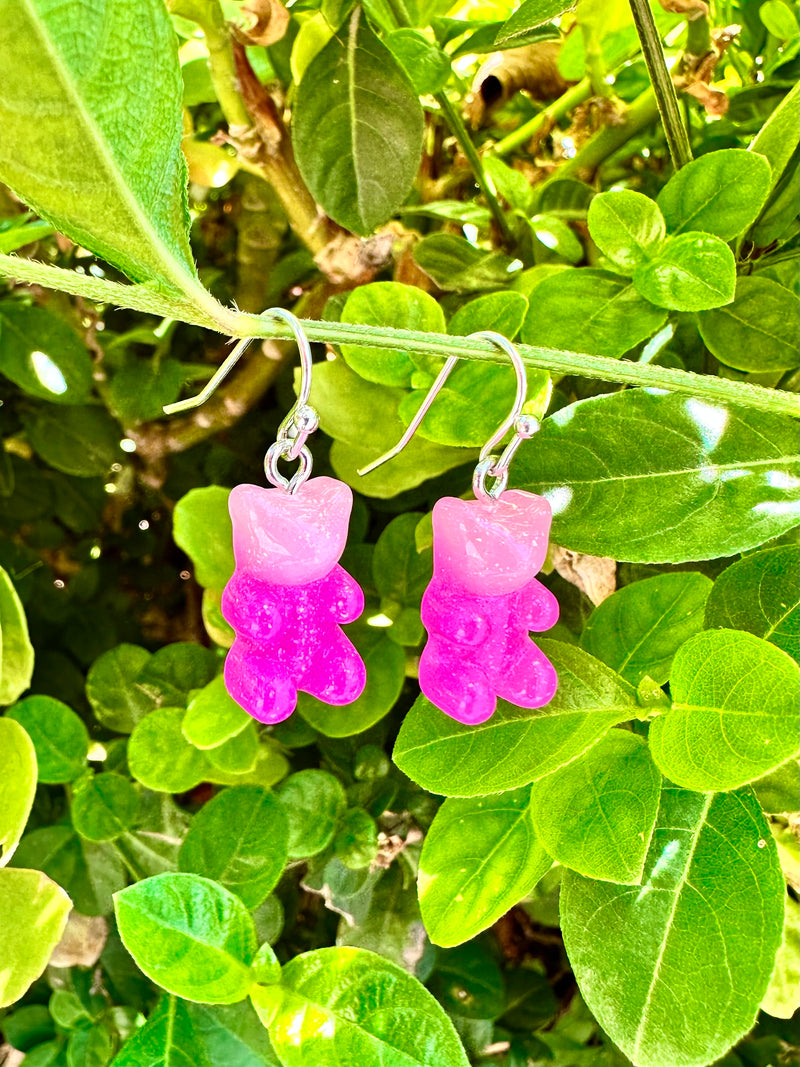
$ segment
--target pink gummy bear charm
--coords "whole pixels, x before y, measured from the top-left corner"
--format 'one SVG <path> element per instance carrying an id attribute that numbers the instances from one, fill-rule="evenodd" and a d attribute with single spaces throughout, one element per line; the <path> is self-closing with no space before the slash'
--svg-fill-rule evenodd
<path id="1" fill-rule="evenodd" d="M 453 718 L 465 724 L 481 724 L 493 714 L 498 696 L 522 708 L 537 708 L 550 702 L 557 688 L 556 670 L 529 637 L 529 631 L 546 631 L 558 620 L 558 601 L 536 578 L 545 558 L 551 521 L 551 508 L 543 497 L 512 489 L 496 500 L 439 499 L 433 510 L 434 573 L 422 601 L 422 620 L 430 636 L 420 659 L 419 678 L 422 691 L 431 702 Z"/>
<path id="2" fill-rule="evenodd" d="M 327 703 L 341 705 L 350 703 L 362 693 L 366 679 L 364 662 L 339 625 L 356 620 L 364 608 L 363 590 L 338 563 L 345 545 L 353 496 L 349 487 L 333 478 L 321 477 L 306 480 L 293 495 L 281 489 L 244 484 L 233 488 L 229 500 L 236 568 L 222 595 L 222 613 L 237 634 L 224 665 L 225 684 L 231 696 L 254 718 L 265 723 L 277 723 L 288 717 L 296 706 L 298 689 Z"/>

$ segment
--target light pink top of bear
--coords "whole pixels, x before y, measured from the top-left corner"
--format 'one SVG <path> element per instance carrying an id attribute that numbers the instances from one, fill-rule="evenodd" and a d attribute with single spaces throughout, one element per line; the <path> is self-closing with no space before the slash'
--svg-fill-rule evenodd
<path id="1" fill-rule="evenodd" d="M 366 679 L 364 663 L 339 626 L 354 620 L 363 612 L 364 600 L 360 587 L 337 563 L 345 546 L 353 492 L 339 480 L 320 477 L 307 480 L 295 493 L 253 485 L 238 485 L 230 493 L 229 508 L 232 520 L 235 570 L 222 595 L 222 612 L 237 634 L 225 664 L 225 683 L 231 696 L 257 720 L 275 724 L 293 712 L 300 689 L 330 704 L 349 704 L 362 693 Z"/>
<path id="2" fill-rule="evenodd" d="M 551 517 L 550 504 L 542 497 L 512 489 L 495 501 L 442 498 L 433 509 L 434 576 L 422 600 L 422 620 L 430 635 L 420 661 L 419 679 L 423 693 L 440 709 L 466 725 L 483 722 L 493 714 L 498 696 L 520 707 L 535 708 L 550 702 L 558 684 L 554 668 L 529 637 L 529 631 L 548 630 L 558 619 L 558 605 L 554 596 L 534 578 L 545 560 Z"/>

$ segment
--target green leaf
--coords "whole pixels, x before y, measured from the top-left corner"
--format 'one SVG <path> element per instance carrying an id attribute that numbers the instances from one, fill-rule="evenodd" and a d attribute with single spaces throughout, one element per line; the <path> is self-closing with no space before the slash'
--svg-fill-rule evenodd
<path id="1" fill-rule="evenodd" d="M 636 711 L 631 689 L 609 669 L 579 649 L 556 641 L 542 640 L 537 642 L 558 671 L 559 687 L 551 703 L 537 710 L 520 709 L 500 700 L 494 716 L 481 726 L 468 726 L 452 720 L 421 696 L 403 721 L 392 757 L 399 768 L 424 789 L 448 796 L 471 797 L 501 792 L 535 781 L 572 762 L 593 745 L 615 724 L 635 717 Z"/>
<path id="2" fill-rule="evenodd" d="M 13 867 L 33 867 L 44 872 L 68 893 L 76 910 L 85 915 L 106 915 L 112 910 L 111 895 L 126 884 L 126 871 L 116 851 L 109 845 L 80 839 L 70 825 L 58 824 L 44 827 L 28 833 L 24 836 L 13 858 Z"/>
<path id="3" fill-rule="evenodd" d="M 773 973 L 766 993 L 760 1005 L 762 1011 L 777 1018 L 790 1019 L 800 1006 L 800 904 L 786 892 L 784 899 L 784 925 L 782 942 L 779 948 Z"/>
<path id="4" fill-rule="evenodd" d="M 184 999 L 206 1003 L 227 1004 L 244 1000 L 253 985 L 252 963 L 257 947 L 253 922 L 242 901 L 219 884 L 192 874 L 166 873 L 142 881 L 115 894 L 114 901 L 118 929 L 123 942 L 142 971 L 153 981 Z"/>
<path id="5" fill-rule="evenodd" d="M 30 685 L 34 664 L 34 649 L 29 637 L 27 622 L 24 609 L 8 573 L 0 566 L 0 706 L 13 703 Z"/>
<path id="6" fill-rule="evenodd" d="M 797 810 L 800 791 L 800 767 L 797 760 L 793 759 L 788 761 L 771 773 L 752 783 L 752 787 L 764 811 L 770 813 L 785 813 Z"/>
<path id="7" fill-rule="evenodd" d="M 130 644 L 121 644 L 99 656 L 90 667 L 86 682 L 86 695 L 99 721 L 109 729 L 121 733 L 130 733 L 134 728 L 155 705 L 152 695 L 137 683 L 138 677 L 151 658 L 151 654 L 146 649 Z"/>
<path id="8" fill-rule="evenodd" d="M 668 681 L 672 659 L 680 645 L 703 628 L 703 612 L 713 584 L 705 575 L 693 572 L 675 573 L 654 576 L 621 588 L 595 608 L 585 625 L 580 641 L 581 647 L 613 669 L 634 686 L 638 686 L 644 676 L 650 676 L 659 686 Z"/>
<path id="9" fill-rule="evenodd" d="M 640 1067 L 690 1067 L 715 1061 L 752 1026 L 771 974 L 781 934 L 784 891 L 775 846 L 761 811 L 749 790 L 731 794 L 698 794 L 667 786 L 663 795 L 641 888 L 587 879 L 566 870 L 561 889 L 561 923 L 567 952 L 582 995 L 594 1016 L 616 1045 Z"/>
<path id="10" fill-rule="evenodd" d="M 375 546 L 372 563 L 373 576 L 377 590 L 382 597 L 391 599 L 402 605 L 419 605 L 422 596 L 432 576 L 432 555 L 429 551 L 419 552 L 416 547 L 415 536 L 416 527 L 422 517 L 422 513 L 410 512 L 393 519 L 382 531 Z"/>
<path id="11" fill-rule="evenodd" d="M 61 404 L 80 404 L 86 401 L 93 388 L 92 363 L 85 346 L 74 332 L 62 319 L 42 308 L 24 305 L 13 301 L 5 301 L 0 304 L 0 372 L 13 381 L 29 395 Z"/>
<path id="12" fill-rule="evenodd" d="M 765 157 L 771 168 L 770 192 L 777 186 L 800 141 L 800 113 L 798 109 L 798 98 L 800 98 L 800 85 L 795 84 L 785 96 L 777 108 L 771 113 L 761 129 L 749 146 L 749 152 Z"/>
<path id="13" fill-rule="evenodd" d="M 405 1067 L 468 1067 L 469 1062 L 452 1024 L 434 997 L 414 978 L 383 958 L 362 949 L 344 947 L 320 949 L 297 956 L 283 967 L 280 987 L 259 987 L 251 993 L 254 1006 L 269 1030 L 271 1042 L 285 1067 L 301 1067 L 312 1062 L 317 1067 L 340 1067 L 360 1063 L 396 1064 Z"/>
<path id="14" fill-rule="evenodd" d="M 66 705 L 52 697 L 42 696 L 32 696 L 16 704 L 6 712 L 7 717 L 20 723 L 29 735 L 36 750 L 39 781 L 48 784 L 73 782 L 83 771 L 89 746 L 89 737 L 86 727 L 80 717 Z"/>
<path id="15" fill-rule="evenodd" d="M 414 246 L 413 255 L 416 262 L 443 290 L 459 292 L 506 287 L 519 269 L 519 262 L 501 252 L 488 252 L 476 247 L 465 239 L 454 234 L 436 233 L 425 237 Z"/>
<path id="16" fill-rule="evenodd" d="M 418 98 L 401 66 L 370 29 L 360 7 L 356 8 L 340 35 L 336 34 L 308 66 L 298 89 L 292 119 L 293 144 L 298 166 L 314 198 L 335 221 L 364 237 L 385 222 L 406 197 L 416 175 L 422 150 L 423 117 Z"/>
<path id="17" fill-rule="evenodd" d="M 590 878 L 626 884 L 640 884 L 659 806 L 661 776 L 653 764 L 645 741 L 626 730 L 612 730 L 579 759 L 534 784 L 531 793 L 531 813 L 537 838 L 552 857 L 564 866 Z"/>
<path id="18" fill-rule="evenodd" d="M 530 30 L 540 26 L 575 6 L 578 0 L 523 0 L 523 2 L 511 16 L 504 22 L 495 39 L 496 44 L 516 44 L 519 38 L 523 38 Z"/>
<path id="19" fill-rule="evenodd" d="M 758 9 L 759 18 L 770 34 L 784 42 L 792 41 L 800 35 L 797 18 L 792 9 L 782 0 L 767 0 Z"/>
<path id="20" fill-rule="evenodd" d="M 234 1005 L 210 1005 L 188 1004 L 187 1008 L 195 1037 L 203 1040 L 212 1064 L 234 1064 L 238 1067 L 282 1067 L 271 1046 L 267 1032 L 249 1002 L 245 1001 Z"/>
<path id="21" fill-rule="evenodd" d="M 91 777 L 76 788 L 71 808 L 71 820 L 76 831 L 83 837 L 93 841 L 112 841 L 134 827 L 139 811 L 139 795 L 128 779 L 118 774 L 107 772 Z"/>
<path id="22" fill-rule="evenodd" d="M 378 833 L 375 821 L 368 812 L 360 808 L 351 808 L 342 815 L 333 843 L 335 855 L 346 868 L 353 870 L 368 869 L 376 858 L 378 851 Z"/>
<path id="23" fill-rule="evenodd" d="M 430 989 L 448 1013 L 464 1019 L 493 1019 L 500 1015 L 505 1004 L 503 976 L 495 957 L 485 945 L 478 942 L 463 945 L 437 953 L 436 967 L 429 983 Z"/>
<path id="24" fill-rule="evenodd" d="M 393 863 L 378 883 L 372 896 L 368 915 L 358 925 L 352 925 L 344 918 L 340 921 L 336 937 L 336 945 L 366 949 L 386 958 L 422 981 L 429 977 L 434 951 L 425 932 L 416 895 L 406 881 L 406 872 L 399 863 Z"/>
<path id="25" fill-rule="evenodd" d="M 341 322 L 437 333 L 445 333 L 445 319 L 441 306 L 428 294 L 416 287 L 392 281 L 371 283 L 357 288 L 350 293 L 341 313 Z M 368 381 L 390 386 L 407 387 L 416 368 L 413 358 L 407 352 L 348 345 L 341 345 L 343 359 L 358 375 Z"/>
<path id="26" fill-rule="evenodd" d="M 530 806 L 530 789 L 522 788 L 495 796 L 472 799 L 448 799 L 437 812 L 425 838 L 419 864 L 418 889 L 422 917 L 431 940 L 437 945 L 452 946 L 468 940 L 491 925 L 530 892 L 533 886 L 551 866 L 552 860 L 534 834 Z"/>
<path id="27" fill-rule="evenodd" d="M 633 275 L 633 284 L 640 294 L 658 307 L 687 312 L 700 311 L 731 303 L 734 299 L 736 284 L 736 263 L 732 252 L 722 240 L 712 235 L 699 232 L 685 232 L 680 235 L 668 238 L 653 257 L 639 265 Z"/>
<path id="28" fill-rule="evenodd" d="M 255 721 L 252 718 L 245 728 L 215 747 L 205 750 L 206 758 L 212 767 L 226 775 L 231 774 L 235 775 L 246 774 L 253 771 L 256 765 L 259 752 L 259 737 Z"/>
<path id="29" fill-rule="evenodd" d="M 65 892 L 39 870 L 0 869 L 0 913 L 4 917 L 0 927 L 0 958 L 4 962 L 0 974 L 0 1007 L 5 1007 L 20 999 L 30 986 L 43 972 L 55 947 L 62 935 L 72 903 Z"/>
<path id="30" fill-rule="evenodd" d="M 128 744 L 127 755 L 131 775 L 148 788 L 157 791 L 171 793 L 181 793 L 193 788 L 205 779 L 211 769 L 204 754 L 186 741 L 181 728 L 184 712 L 182 708 L 168 708 L 157 708 L 144 717 L 134 728 Z"/>
<path id="31" fill-rule="evenodd" d="M 797 336 L 800 329 L 800 303 L 795 295 L 775 281 L 757 276 L 745 276 L 738 279 L 734 301 L 726 306 L 706 311 L 698 316 L 698 326 L 702 339 L 711 352 L 724 364 L 743 371 L 764 372 L 796 368 L 800 360 L 798 353 Z"/>
<path id="32" fill-rule="evenodd" d="M 182 136 L 181 85 L 176 36 L 161 0 L 87 0 L 82 5 L 65 7 L 38 0 L 26 0 L 7 12 L 0 47 L 0 66 L 6 73 L 0 98 L 0 125 L 5 131 L 6 148 L 0 167 L 0 178 L 43 217 L 78 244 L 90 248 L 134 279 L 189 292 L 200 289 L 189 247 L 185 164 L 179 148 Z M 40 87 L 35 98 L 30 97 L 31 83 Z"/>
<path id="33" fill-rule="evenodd" d="M 628 274 L 633 274 L 635 270 L 657 252 L 666 234 L 665 221 L 657 204 L 647 196 L 637 192 L 626 190 L 615 190 L 602 193 L 594 197 L 589 206 L 587 220 L 591 237 L 599 249 L 609 260 Z"/>
<path id="34" fill-rule="evenodd" d="M 547 418 L 532 447 L 520 449 L 511 470 L 511 485 L 545 495 L 553 508 L 552 540 L 573 550 L 620 560 L 649 562 L 680 562 L 725 556 L 756 547 L 799 523 L 796 424 L 792 419 L 734 407 L 725 407 L 683 396 L 636 389 L 577 402 Z"/>
<path id="35" fill-rule="evenodd" d="M 234 563 L 232 544 L 232 527 L 227 503 L 230 490 L 217 486 L 208 486 L 191 490 L 176 502 L 173 517 L 173 536 L 176 543 L 189 556 L 193 563 L 197 582 L 207 588 L 222 589 L 233 573 Z"/>
<path id="36" fill-rule="evenodd" d="M 137 676 L 136 685 L 151 696 L 156 704 L 184 705 L 190 692 L 204 687 L 215 677 L 221 663 L 215 651 L 191 641 L 171 643 L 160 648 L 148 659 Z"/>
<path id="37" fill-rule="evenodd" d="M 48 465 L 61 472 L 80 477 L 104 476 L 122 456 L 119 444 L 122 433 L 119 426 L 101 406 L 87 406 L 53 407 L 41 405 L 22 417 L 29 444 Z"/>
<path id="38" fill-rule="evenodd" d="M 365 664 L 367 672 L 366 686 L 361 695 L 350 704 L 339 706 L 330 705 L 301 692 L 298 697 L 298 710 L 303 719 L 316 730 L 328 737 L 348 737 L 368 729 L 383 718 L 394 706 L 400 694 L 405 680 L 406 658 L 402 648 L 381 628 L 359 625 L 348 627 L 348 636 L 353 642 Z"/>
<path id="39" fill-rule="evenodd" d="M 177 399 L 186 374 L 183 364 L 173 359 L 147 360 L 131 357 L 114 374 L 107 388 L 107 404 L 114 415 L 126 426 L 161 417 L 163 413 L 163 407 Z"/>
<path id="40" fill-rule="evenodd" d="M 178 856 L 178 870 L 201 875 L 214 880 L 239 897 L 250 911 L 259 905 L 277 883 L 286 864 L 289 835 L 289 822 L 283 806 L 275 796 L 256 786 L 242 785 L 226 789 L 203 806 L 193 819 Z"/>
<path id="41" fill-rule="evenodd" d="M 450 58 L 442 50 L 432 43 L 419 31 L 412 29 L 398 29 L 387 36 L 386 45 L 400 65 L 418 96 L 433 95 L 441 91 L 447 83 L 451 73 Z"/>
<path id="42" fill-rule="evenodd" d="M 202 1037 L 196 1032 L 189 1010 L 189 1005 L 173 996 L 163 996 L 144 1024 L 133 1032 L 112 1061 L 111 1067 L 213 1067 Z"/>
<path id="43" fill-rule="evenodd" d="M 705 613 L 705 629 L 723 628 L 747 631 L 772 643 L 798 660 L 798 638 L 800 634 L 800 558 L 797 547 L 783 546 L 755 553 L 740 560 L 725 570 L 716 581 L 707 603 Z"/>
<path id="44" fill-rule="evenodd" d="M 574 351 L 577 338 L 587 337 L 583 347 L 590 348 L 593 354 L 614 357 L 620 356 L 658 331 L 666 321 L 666 313 L 639 295 L 627 279 L 603 271 L 587 268 L 559 271 L 547 277 L 535 288 L 535 296 L 521 331 L 521 339 L 528 344 Z"/>
<path id="45" fill-rule="evenodd" d="M 335 440 L 329 458 L 336 474 L 367 497 L 390 498 L 473 458 L 474 453 L 464 449 L 435 445 L 416 436 L 397 458 L 361 479 L 357 471 L 395 445 L 405 428 L 397 414 L 399 405 L 406 392 L 369 383 L 350 370 L 342 359 L 315 365 L 310 401 L 319 413 L 321 429 Z M 380 411 L 380 418 L 375 417 L 375 411 Z"/>
<path id="46" fill-rule="evenodd" d="M 769 164 L 754 144 L 753 150 L 722 149 L 704 154 L 681 168 L 662 189 L 657 199 L 670 233 L 679 234 L 691 230 L 709 233 L 727 241 L 741 233 L 757 218 L 766 200 L 771 184 L 772 172 Z"/>
<path id="47" fill-rule="evenodd" d="M 489 293 L 470 300 L 457 309 L 448 323 L 448 333 L 454 336 L 466 336 L 477 331 L 494 331 L 502 334 L 509 339 L 513 339 L 520 330 L 528 308 L 528 301 L 524 294 L 510 291 Z M 451 387 L 455 378 L 451 377 L 449 381 Z"/>
<path id="48" fill-rule="evenodd" d="M 699 791 L 732 789 L 763 776 L 800 751 L 800 700 L 798 666 L 785 652 L 750 634 L 731 630 L 712 630 L 694 636 L 680 648 L 673 663 L 670 684 L 673 709 L 652 723 L 649 736 L 653 758 L 664 774 L 676 784 Z"/>
<path id="49" fill-rule="evenodd" d="M 288 856 L 290 860 L 305 859 L 323 852 L 332 841 L 340 819 L 346 809 L 347 801 L 343 786 L 335 776 L 321 769 L 310 768 L 293 774 L 282 783 L 276 793 L 288 818 Z"/>
<path id="50" fill-rule="evenodd" d="M 21 838 L 31 810 L 36 789 L 37 775 L 36 751 L 30 737 L 21 725 L 9 717 L 0 718 L 0 751 L 3 755 L 3 778 L 0 784 L 0 868 L 4 867 L 10 860 Z"/>
<path id="51" fill-rule="evenodd" d="M 545 214 L 536 214 L 526 220 L 534 238 L 547 249 L 573 264 L 579 263 L 584 257 L 584 248 L 577 236 L 567 222 L 555 215 Z"/>
<path id="52" fill-rule="evenodd" d="M 189 702 L 186 713 L 180 727 L 187 740 L 196 748 L 209 749 L 214 748 L 241 733 L 253 720 L 228 693 L 223 676 L 219 674 L 215 679 L 199 690 Z"/>

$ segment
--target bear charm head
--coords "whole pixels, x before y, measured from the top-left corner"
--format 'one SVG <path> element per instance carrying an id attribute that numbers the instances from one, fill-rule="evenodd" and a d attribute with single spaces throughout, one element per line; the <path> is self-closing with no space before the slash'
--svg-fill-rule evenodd
<path id="1" fill-rule="evenodd" d="M 326 477 L 310 478 L 292 495 L 281 489 L 244 484 L 233 487 L 229 499 L 229 509 L 233 523 L 233 546 L 237 569 L 246 572 L 253 572 L 275 584 L 299 587 L 324 577 L 338 561 L 345 547 L 352 501 L 352 490 L 340 481 Z"/>
<path id="2" fill-rule="evenodd" d="M 518 590 L 529 583 L 540 570 L 546 556 L 551 518 L 550 504 L 543 498 L 523 491 L 509 490 L 495 501 L 443 498 L 438 501 L 433 510 L 434 538 L 434 568 L 436 574 L 447 577 L 451 583 L 467 593 L 478 595 L 504 595 Z"/>

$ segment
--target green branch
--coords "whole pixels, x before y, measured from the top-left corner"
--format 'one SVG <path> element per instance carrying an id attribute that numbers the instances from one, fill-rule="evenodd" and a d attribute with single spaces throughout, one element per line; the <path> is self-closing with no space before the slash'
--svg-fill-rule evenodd
<path id="1" fill-rule="evenodd" d="M 669 368 L 556 349 L 519 344 L 519 351 L 528 367 L 547 370 L 556 375 L 578 375 L 607 382 L 679 392 L 710 401 L 734 404 L 777 414 L 800 417 L 800 400 L 796 395 L 736 381 Z M 215 310 L 214 317 L 179 296 L 140 285 L 123 285 L 12 256 L 0 255 L 0 274 L 107 303 L 202 326 L 236 337 L 252 336 L 277 340 L 292 340 L 291 329 L 283 323 L 225 308 L 209 299 Z M 301 323 L 311 342 L 358 345 L 444 357 L 450 356 L 496 363 L 505 363 L 505 357 L 489 342 L 438 334 L 306 319 Z"/>
<path id="2" fill-rule="evenodd" d="M 665 58 L 660 38 L 648 0 L 630 0 L 635 25 L 656 99 L 667 142 L 675 169 L 678 170 L 693 159 L 687 131 L 682 119 L 675 89 Z"/>

